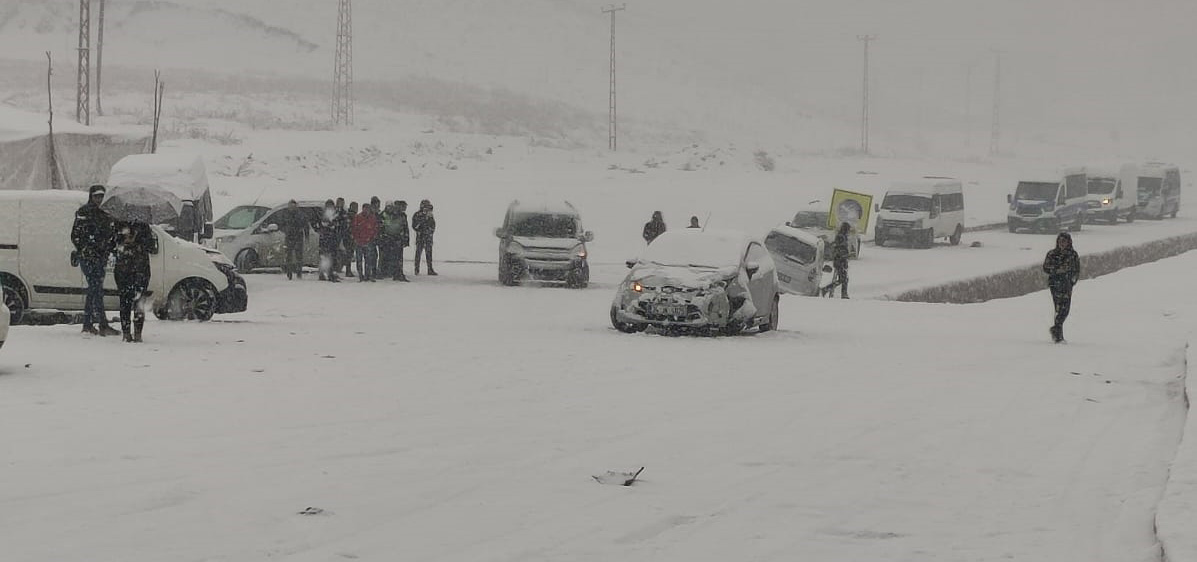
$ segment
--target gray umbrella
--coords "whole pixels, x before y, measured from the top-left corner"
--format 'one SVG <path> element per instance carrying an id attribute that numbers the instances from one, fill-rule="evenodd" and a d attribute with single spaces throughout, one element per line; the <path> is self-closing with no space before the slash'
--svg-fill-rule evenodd
<path id="1" fill-rule="evenodd" d="M 163 189 L 148 187 L 111 187 L 100 207 L 117 220 L 153 224 L 169 223 L 178 219 L 181 215 L 184 204 L 176 195 Z"/>

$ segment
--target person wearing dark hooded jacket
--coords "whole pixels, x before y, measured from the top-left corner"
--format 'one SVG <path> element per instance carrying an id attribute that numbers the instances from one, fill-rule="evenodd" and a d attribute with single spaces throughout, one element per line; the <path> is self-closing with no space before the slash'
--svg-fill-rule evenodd
<path id="1" fill-rule="evenodd" d="M 436 223 L 433 211 L 433 205 L 426 199 L 421 201 L 419 210 L 412 215 L 411 226 L 415 232 L 416 242 L 416 247 L 414 259 L 414 272 L 417 276 L 420 272 L 420 264 L 422 254 L 426 259 L 428 276 L 437 276 L 432 263 L 432 253 L 433 241 L 436 228 Z"/>
<path id="2" fill-rule="evenodd" d="M 1073 247 L 1071 235 L 1066 232 L 1061 232 L 1056 239 L 1056 247 L 1047 253 L 1043 266 L 1043 270 L 1048 276 L 1048 287 L 1051 293 L 1055 310 L 1054 323 L 1049 332 L 1056 343 L 1064 342 L 1063 325 L 1070 312 L 1073 288 L 1078 281 L 1081 274 L 1079 256 Z"/>
<path id="3" fill-rule="evenodd" d="M 661 211 L 655 211 L 650 221 L 644 225 L 642 235 L 647 244 L 651 244 L 656 238 L 665 233 L 667 229 Z"/>
<path id="4" fill-rule="evenodd" d="M 831 247 L 831 254 L 834 271 L 833 283 L 829 287 L 830 292 L 837 285 L 841 286 L 841 299 L 848 299 L 848 268 L 850 252 L 849 240 L 850 226 L 846 221 L 838 229 Z"/>
<path id="5" fill-rule="evenodd" d="M 115 223 L 112 217 L 101 208 L 106 192 L 103 185 L 93 185 L 89 190 L 89 202 L 77 210 L 71 233 L 71 240 L 75 248 L 74 262 L 76 259 L 86 281 L 85 302 L 82 333 L 103 336 L 116 335 L 120 333 L 110 327 L 103 301 L 103 284 L 108 260 L 115 245 Z M 95 323 L 100 324 L 97 330 Z"/>
<path id="6" fill-rule="evenodd" d="M 119 295 L 121 327 L 124 341 L 141 343 L 145 319 L 144 302 L 148 289 L 151 276 L 150 255 L 159 253 L 158 242 L 148 224 L 141 222 L 123 222 L 118 225 L 116 238 L 114 276 Z"/>

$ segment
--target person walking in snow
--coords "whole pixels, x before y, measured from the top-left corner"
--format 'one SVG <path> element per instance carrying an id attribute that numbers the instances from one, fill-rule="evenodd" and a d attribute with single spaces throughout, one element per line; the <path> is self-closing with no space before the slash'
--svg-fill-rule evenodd
<path id="1" fill-rule="evenodd" d="M 359 263 L 359 282 L 375 281 L 377 258 L 377 239 L 379 227 L 379 222 L 374 213 L 372 205 L 364 205 L 353 221 L 351 228 L 352 235 L 356 246 Z"/>
<path id="2" fill-rule="evenodd" d="M 341 281 L 337 275 L 337 257 L 341 243 L 341 235 L 338 214 L 333 199 L 328 199 L 325 203 L 324 209 L 319 219 L 314 226 L 319 236 L 320 266 L 320 280 L 332 282 Z"/>
<path id="3" fill-rule="evenodd" d="M 416 247 L 414 261 L 414 272 L 417 276 L 420 271 L 421 254 L 426 258 L 428 275 L 433 276 L 438 275 L 433 267 L 432 258 L 432 249 L 436 223 L 433 213 L 433 205 L 426 199 L 421 201 L 420 208 L 412 217 L 412 227 L 416 235 Z"/>
<path id="4" fill-rule="evenodd" d="M 1080 265 L 1079 256 L 1073 247 L 1071 234 L 1062 231 L 1056 238 L 1056 247 L 1047 253 L 1043 266 L 1043 270 L 1048 276 L 1048 285 L 1053 301 L 1055 313 L 1054 323 L 1049 331 L 1055 343 L 1064 342 L 1063 325 L 1070 312 L 1073 288 L 1080 278 Z"/>
<path id="5" fill-rule="evenodd" d="M 150 255 L 159 253 L 158 243 L 147 222 L 119 222 L 116 238 L 114 276 L 119 296 L 121 330 L 124 342 L 141 343 L 145 320 L 144 301 L 151 276 Z M 149 216 L 148 210 L 144 215 L 144 219 L 148 222 Z"/>
<path id="6" fill-rule="evenodd" d="M 344 267 L 345 271 L 345 277 L 350 278 L 354 277 L 351 265 L 356 261 L 358 271 L 359 275 L 361 271 L 361 261 L 360 257 L 356 257 L 356 246 L 351 233 L 351 227 L 353 220 L 358 213 L 358 202 L 351 202 L 349 206 L 344 218 L 344 228 L 342 240 L 343 250 L 345 257 Z"/>
<path id="7" fill-rule="evenodd" d="M 116 335 L 120 333 L 110 327 L 103 301 L 103 286 L 107 263 L 115 244 L 115 223 L 112 217 L 100 207 L 106 193 L 105 187 L 101 185 L 93 185 L 89 190 L 88 203 L 77 210 L 71 233 L 71 240 L 75 248 L 74 257 L 86 281 L 85 302 L 82 333 L 103 336 Z M 97 330 L 95 323 L 100 324 Z"/>
<path id="8" fill-rule="evenodd" d="M 278 213 L 276 223 L 284 235 L 285 263 L 283 267 L 289 281 L 294 278 L 302 279 L 304 255 L 304 245 L 311 225 L 305 212 L 298 207 L 298 203 L 294 200 L 289 200 L 287 209 Z"/>
<path id="9" fill-rule="evenodd" d="M 825 295 L 831 297 L 836 286 L 840 286 L 842 299 L 848 299 L 848 266 L 850 251 L 849 243 L 850 225 L 845 222 L 838 229 L 831 247 L 834 274 L 833 281 L 824 289 Z"/>
<path id="10" fill-rule="evenodd" d="M 667 229 L 661 211 L 654 211 L 651 220 L 644 225 L 643 231 L 642 235 L 647 244 L 651 244 L 656 238 L 665 233 Z"/>

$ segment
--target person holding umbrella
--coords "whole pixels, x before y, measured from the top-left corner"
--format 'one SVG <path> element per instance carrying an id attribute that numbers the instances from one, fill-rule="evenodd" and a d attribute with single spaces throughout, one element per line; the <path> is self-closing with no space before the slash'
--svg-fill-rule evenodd
<path id="1" fill-rule="evenodd" d="M 148 209 L 142 210 L 130 208 L 127 214 L 131 220 L 118 223 L 117 228 L 114 275 L 120 299 L 120 318 L 124 342 L 141 343 L 145 320 L 144 303 L 151 275 L 150 266 L 150 255 L 158 253 L 158 243 L 147 221 L 150 214 Z"/>
<path id="2" fill-rule="evenodd" d="M 114 246 L 114 220 L 101 206 L 106 194 L 106 188 L 102 185 L 93 185 L 89 190 L 89 199 L 87 204 L 77 210 L 70 238 L 75 248 L 72 261 L 76 261 L 86 280 L 86 290 L 82 333 L 102 336 L 119 335 L 109 325 L 103 301 L 103 286 L 107 262 Z M 99 329 L 94 325 L 99 322 Z"/>

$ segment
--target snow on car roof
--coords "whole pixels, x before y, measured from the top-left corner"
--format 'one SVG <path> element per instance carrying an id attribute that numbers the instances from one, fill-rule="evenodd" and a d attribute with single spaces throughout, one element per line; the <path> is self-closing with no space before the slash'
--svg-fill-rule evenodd
<path id="1" fill-rule="evenodd" d="M 947 178 L 935 178 L 910 181 L 903 181 L 893 182 L 886 194 L 901 194 L 924 195 L 939 193 L 958 192 L 962 190 L 962 183 L 958 180 Z"/>
<path id="2" fill-rule="evenodd" d="M 108 186 L 129 188 L 148 187 L 160 188 L 175 194 L 182 199 L 199 199 L 208 189 L 208 181 L 205 167 L 202 158 L 192 154 L 140 154 L 124 157 L 114 165 L 109 176 Z"/>
<path id="3" fill-rule="evenodd" d="M 809 245 L 816 246 L 822 239 L 820 236 L 812 233 L 810 231 L 782 224 L 773 228 L 772 232 L 799 240 Z"/>
<path id="4" fill-rule="evenodd" d="M 735 267 L 739 265 L 744 252 L 752 238 L 738 231 L 722 230 L 681 229 L 666 232 L 652 242 L 643 256 L 643 261 L 653 262 L 664 265 L 678 266 Z"/>

